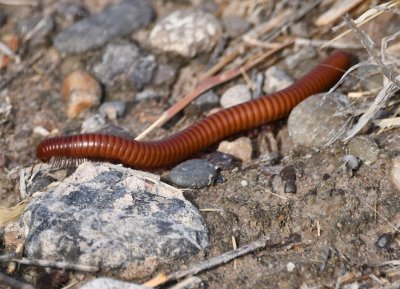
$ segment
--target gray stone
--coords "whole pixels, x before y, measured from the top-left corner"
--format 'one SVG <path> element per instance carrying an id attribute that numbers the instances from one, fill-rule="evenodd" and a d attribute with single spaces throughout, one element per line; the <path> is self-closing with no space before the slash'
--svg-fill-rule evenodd
<path id="1" fill-rule="evenodd" d="M 76 53 L 83 52 L 103 46 L 109 40 L 117 37 L 127 35 L 151 22 L 154 16 L 154 12 L 148 1 L 144 0 L 125 0 L 106 9 L 102 12 L 84 19 L 76 23 L 60 33 L 54 39 L 54 44 L 57 49 L 64 53 Z"/>
<path id="2" fill-rule="evenodd" d="M 200 212 L 184 198 L 181 191 L 159 181 L 159 177 L 148 173 L 133 170 L 116 165 L 85 162 L 78 167 L 77 171 L 57 186 L 35 194 L 17 224 L 25 236 L 25 254 L 27 258 L 63 261 L 84 265 L 93 265 L 105 270 L 116 268 L 129 268 L 130 277 L 143 277 L 143 269 L 150 274 L 149 268 L 154 268 L 162 262 L 170 262 L 176 258 L 181 258 L 197 253 L 208 245 L 208 232 Z"/>
<path id="3" fill-rule="evenodd" d="M 126 103 L 122 101 L 114 100 L 116 101 L 109 101 L 104 103 L 100 106 L 99 111 L 100 115 L 109 119 L 114 120 L 124 115 L 126 108 Z"/>
<path id="4" fill-rule="evenodd" d="M 35 15 L 18 22 L 17 27 L 19 34 L 25 36 L 35 30 L 35 32 L 30 40 L 30 44 L 38 44 L 44 42 L 46 37 L 50 34 L 54 27 L 54 23 L 53 19 L 49 16 Z"/>
<path id="5" fill-rule="evenodd" d="M 152 78 L 157 65 L 155 61 L 155 57 L 152 55 L 147 55 L 139 58 L 134 67 L 134 69 L 132 69 L 130 74 L 130 78 L 133 84 L 138 90 L 142 90 L 145 85 L 145 84 L 149 83 Z"/>
<path id="6" fill-rule="evenodd" d="M 113 86 L 115 83 L 115 78 L 122 74 L 129 74 L 139 59 L 140 55 L 140 51 L 139 47 L 130 43 L 112 44 L 107 45 L 104 53 L 102 58 L 102 62 L 94 66 L 93 70 L 95 75 L 100 79 L 102 83 L 108 86 Z"/>
<path id="7" fill-rule="evenodd" d="M 125 282 L 109 278 L 103 278 L 105 277 L 101 278 L 100 278 L 92 280 L 86 283 L 82 286 L 81 285 L 80 289 L 145 289 L 149 287 L 147 287 L 128 282 Z"/>
<path id="8" fill-rule="evenodd" d="M 170 85 L 175 81 L 177 74 L 177 70 L 174 66 L 167 64 L 158 64 L 158 65 L 153 77 L 153 81 L 154 85 Z"/>
<path id="9" fill-rule="evenodd" d="M 347 146 L 348 148 L 348 152 L 361 160 L 367 164 L 375 163 L 378 159 L 380 150 L 378 146 L 374 140 L 368 137 L 364 136 L 358 136 L 353 138 L 349 141 L 349 142 Z"/>
<path id="10" fill-rule="evenodd" d="M 212 108 L 218 105 L 220 101 L 220 97 L 216 94 L 211 91 L 208 91 L 197 98 L 193 103 L 196 106 L 201 109 L 205 109 L 204 110 Z"/>
<path id="11" fill-rule="evenodd" d="M 221 96 L 220 103 L 223 108 L 228 108 L 248 101 L 251 100 L 251 94 L 249 88 L 245 85 L 235 85 L 230 88 Z"/>
<path id="12" fill-rule="evenodd" d="M 82 122 L 81 131 L 81 133 L 93 133 L 100 130 L 101 129 L 105 126 L 106 122 L 105 118 L 101 115 L 99 114 L 95 114 L 86 119 Z"/>
<path id="13" fill-rule="evenodd" d="M 312 147 L 325 145 L 337 134 L 345 123 L 346 119 L 345 114 L 348 107 L 348 101 L 347 96 L 336 93 L 331 94 L 322 101 L 322 100 L 326 93 L 321 93 L 309 97 L 303 101 L 293 109 L 289 116 L 288 123 L 288 128 L 289 134 L 294 143 Z"/>
<path id="14" fill-rule="evenodd" d="M 240 17 L 236 16 L 226 16 L 222 18 L 222 23 L 223 25 L 225 30 L 230 37 L 235 38 L 243 34 L 250 29 L 250 23 L 249 23 L 244 19 Z"/>
<path id="15" fill-rule="evenodd" d="M 56 11 L 59 16 L 69 21 L 74 21 L 78 19 L 80 19 L 88 14 L 88 12 L 86 8 L 82 5 L 77 3 L 61 2 L 57 4 L 57 6 Z"/>
<path id="16" fill-rule="evenodd" d="M 174 53 L 188 58 L 193 57 L 200 53 L 211 51 L 221 37 L 222 35 L 222 29 L 220 24 L 216 18 L 213 15 L 200 10 L 192 10 L 188 9 L 174 12 L 158 22 L 152 30 L 149 39 L 150 42 L 153 47 L 161 51 Z"/>
<path id="17" fill-rule="evenodd" d="M 286 72 L 279 68 L 275 66 L 271 66 L 273 67 L 268 68 L 265 73 L 265 78 L 264 85 L 263 89 L 265 93 L 272 93 L 283 89 L 289 86 L 294 82 L 293 78 L 286 73 Z"/>
<path id="18" fill-rule="evenodd" d="M 160 93 L 157 92 L 157 91 L 150 89 L 146 89 L 136 94 L 135 100 L 138 101 L 144 101 L 152 99 L 160 99 L 161 97 Z"/>
<path id="19" fill-rule="evenodd" d="M 217 172 L 215 168 L 211 163 L 206 160 L 198 159 L 193 159 L 184 162 L 178 165 L 171 170 L 168 176 L 169 181 L 173 184 L 180 187 L 187 188 L 201 188 L 210 185 L 214 183 L 217 177 Z"/>

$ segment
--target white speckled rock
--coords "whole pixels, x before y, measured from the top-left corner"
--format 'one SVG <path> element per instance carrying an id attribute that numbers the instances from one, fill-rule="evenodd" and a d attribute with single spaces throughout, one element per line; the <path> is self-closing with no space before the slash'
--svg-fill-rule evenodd
<path id="1" fill-rule="evenodd" d="M 120 274 L 129 274 L 132 278 L 151 274 L 158 264 L 198 253 L 208 245 L 208 232 L 200 212 L 188 201 L 183 196 L 181 191 L 159 181 L 159 177 L 149 173 L 141 172 L 106 163 L 94 163 L 86 162 L 79 166 L 76 172 L 62 182 L 44 192 L 36 192 L 17 224 L 25 237 L 25 257 L 70 262 L 77 264 L 98 266 L 105 271 L 116 267 L 121 268 Z M 18 229 L 9 225 L 6 230 L 6 234 L 13 235 Z"/>
<path id="2" fill-rule="evenodd" d="M 222 35 L 222 29 L 221 25 L 213 15 L 199 10 L 186 9 L 177 11 L 169 15 L 157 23 L 151 32 L 149 39 L 150 42 L 153 47 L 161 51 L 175 53 L 190 58 L 195 56 L 199 53 L 211 51 Z"/>
<path id="3" fill-rule="evenodd" d="M 238 159 L 243 161 L 247 161 L 251 159 L 252 154 L 253 150 L 252 146 L 251 141 L 249 138 L 245 137 L 241 137 L 231 142 L 227 141 L 223 141 L 219 144 L 218 151 L 228 154 L 232 155 Z"/>
<path id="4" fill-rule="evenodd" d="M 228 108 L 238 104 L 240 104 L 248 101 L 251 100 L 251 94 L 249 88 L 245 85 L 236 85 L 230 88 L 221 96 L 220 103 L 223 108 Z"/>
<path id="5" fill-rule="evenodd" d="M 377 144 L 373 139 L 366 136 L 357 136 L 353 138 L 352 138 L 347 145 L 348 151 L 348 152 L 356 157 L 357 157 L 367 164 L 370 164 L 375 162 L 378 160 L 380 151 L 378 146 Z"/>

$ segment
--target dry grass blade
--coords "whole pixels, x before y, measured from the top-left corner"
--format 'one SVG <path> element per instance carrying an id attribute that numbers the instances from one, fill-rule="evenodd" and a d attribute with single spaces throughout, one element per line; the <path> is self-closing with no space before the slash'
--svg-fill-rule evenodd
<path id="1" fill-rule="evenodd" d="M 315 22 L 316 27 L 317 26 L 324 26 L 329 24 L 335 21 L 355 7 L 364 1 L 365 0 L 341 0 L 343 1 L 338 1 L 332 5 L 329 10 L 324 13 L 317 18 Z"/>
<path id="2" fill-rule="evenodd" d="M 180 101 L 163 113 L 161 117 L 138 136 L 134 140 L 140 140 L 142 139 L 155 128 L 160 126 L 165 123 L 188 105 L 195 99 L 202 94 L 214 87 L 224 83 L 237 77 L 241 75 L 244 72 L 264 61 L 271 56 L 279 51 L 292 44 L 294 40 L 290 40 L 283 43 L 278 47 L 262 54 L 258 56 L 254 59 L 239 67 L 231 69 L 219 75 L 209 78 L 198 85 L 193 91 L 188 94 Z"/>

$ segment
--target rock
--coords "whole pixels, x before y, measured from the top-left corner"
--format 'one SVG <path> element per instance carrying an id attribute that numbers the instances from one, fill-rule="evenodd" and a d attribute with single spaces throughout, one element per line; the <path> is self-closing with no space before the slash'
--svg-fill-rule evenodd
<path id="1" fill-rule="evenodd" d="M 177 70 L 174 66 L 167 64 L 158 64 L 158 65 L 153 77 L 153 81 L 152 81 L 154 85 L 170 85 L 175 81 L 177 74 Z"/>
<path id="2" fill-rule="evenodd" d="M 207 155 L 206 158 L 209 162 L 219 169 L 226 170 L 231 170 L 235 168 L 236 166 L 235 161 L 232 155 L 227 154 L 217 151 Z"/>
<path id="3" fill-rule="evenodd" d="M 388 233 L 383 233 L 385 234 L 380 235 L 376 243 L 375 244 L 377 248 L 382 249 L 388 249 L 393 241 L 393 235 Z"/>
<path id="4" fill-rule="evenodd" d="M 174 185 L 184 188 L 201 188 L 213 184 L 217 176 L 217 172 L 215 168 L 211 163 L 206 160 L 198 159 L 193 159 L 184 162 L 178 165 L 171 170 L 167 178 Z"/>
<path id="5" fill-rule="evenodd" d="M 227 33 L 231 38 L 235 38 L 243 34 L 250 29 L 250 23 L 249 23 L 244 19 L 240 17 L 236 16 L 226 16 L 222 18 L 222 23 L 224 28 Z"/>
<path id="6" fill-rule="evenodd" d="M 102 115 L 98 114 L 96 114 L 86 119 L 82 122 L 81 131 L 81 133 L 93 133 L 98 131 L 104 127 L 106 123 L 105 119 Z"/>
<path id="7" fill-rule="evenodd" d="M 154 12 L 148 1 L 144 0 L 124 0 L 119 3 L 111 6 L 107 8 L 102 12 L 98 14 L 90 16 L 76 23 L 60 33 L 54 39 L 54 44 L 57 49 L 64 53 L 78 53 L 101 47 L 112 38 L 127 35 L 144 26 L 150 23 L 154 16 Z"/>
<path id="8" fill-rule="evenodd" d="M 235 85 L 227 90 L 221 97 L 220 102 L 221 106 L 224 108 L 232 107 L 232 106 L 246 102 L 250 100 L 251 100 L 251 94 L 249 88 L 245 85 Z"/>
<path id="9" fill-rule="evenodd" d="M 86 8 L 82 5 L 77 3 L 63 2 L 61 2 L 57 4 L 56 13 L 62 18 L 71 22 L 75 21 L 84 17 L 88 14 L 88 12 Z"/>
<path id="10" fill-rule="evenodd" d="M 368 137 L 361 136 L 357 136 L 350 140 L 347 146 L 349 154 L 351 154 L 358 158 L 367 164 L 375 163 L 378 159 L 380 150 L 378 146 L 374 140 Z"/>
<path id="11" fill-rule="evenodd" d="M 226 141 L 222 141 L 219 145 L 217 150 L 224 153 L 229 154 L 240 160 L 245 161 L 249 161 L 251 158 L 253 151 L 253 149 L 251 141 L 248 137 L 241 137 L 232 142 Z"/>
<path id="12" fill-rule="evenodd" d="M 358 160 L 355 156 L 349 154 L 344 156 L 341 159 L 341 161 L 345 164 L 346 168 L 352 171 L 356 171 L 359 167 L 360 164 Z"/>
<path id="13" fill-rule="evenodd" d="M 102 57 L 102 62 L 94 66 L 93 70 L 95 75 L 107 86 L 111 86 L 115 85 L 115 78 L 121 74 L 125 74 L 129 75 L 133 68 L 136 64 L 138 60 L 140 55 L 140 51 L 139 47 L 133 44 L 129 43 L 122 43 L 117 44 L 111 43 L 106 48 L 104 53 Z"/>
<path id="14" fill-rule="evenodd" d="M 207 110 L 214 107 L 218 105 L 220 101 L 220 97 L 216 94 L 211 91 L 209 91 L 199 96 L 193 103 L 193 105 L 194 105 L 200 109 L 205 110 Z"/>
<path id="15" fill-rule="evenodd" d="M 269 94 L 283 89 L 289 86 L 294 82 L 293 78 L 289 76 L 286 72 L 275 66 L 272 66 L 266 70 L 265 75 L 264 87 L 263 88 L 264 92 Z"/>
<path id="16" fill-rule="evenodd" d="M 128 282 L 125 282 L 109 278 L 101 277 L 103 278 L 99 278 L 89 281 L 79 288 L 82 289 L 145 289 L 149 287 L 147 287 Z"/>
<path id="17" fill-rule="evenodd" d="M 124 115 L 126 108 L 126 104 L 125 102 L 116 100 L 117 101 L 109 101 L 102 104 L 99 109 L 99 112 L 101 116 L 106 117 L 111 120 L 115 120 L 119 117 L 121 117 Z"/>
<path id="18" fill-rule="evenodd" d="M 161 97 L 159 93 L 154 90 L 150 89 L 146 89 L 136 94 L 135 99 L 137 101 L 144 101 L 154 99 L 160 99 Z"/>
<path id="19" fill-rule="evenodd" d="M 132 69 L 130 74 L 130 78 L 133 84 L 138 90 L 142 90 L 145 84 L 149 83 L 153 76 L 154 71 L 157 65 L 155 61 L 155 57 L 152 55 L 147 55 L 139 58 L 134 67 L 134 69 Z"/>
<path id="20" fill-rule="evenodd" d="M 30 44 L 39 44 L 44 42 L 46 37 L 49 36 L 50 32 L 54 29 L 54 22 L 53 18 L 49 16 L 36 15 L 22 20 L 17 23 L 17 30 L 19 34 L 24 37 L 29 34 L 35 31 L 35 32 L 30 39 Z"/>
<path id="21" fill-rule="evenodd" d="M 303 101 L 293 109 L 288 118 L 288 128 L 289 134 L 293 142 L 298 144 L 312 147 L 315 146 L 323 146 L 328 142 L 340 131 L 341 127 L 345 124 L 346 118 L 344 115 L 348 105 L 348 101 L 347 96 L 337 93 L 333 93 L 330 95 L 322 102 L 325 93 L 321 93 L 309 97 Z"/>
<path id="22" fill-rule="evenodd" d="M 298 67 L 300 64 L 306 61 L 309 62 L 310 59 L 313 59 L 317 57 L 317 54 L 316 49 L 310 46 L 305 46 L 305 47 L 293 54 L 289 55 L 285 58 L 285 61 L 290 71 L 296 68 L 300 69 L 300 73 L 308 70 L 303 67 Z"/>
<path id="23" fill-rule="evenodd" d="M 131 277 L 142 278 L 148 274 L 152 274 L 156 266 L 163 262 L 170 262 L 176 258 L 180 260 L 185 257 L 197 253 L 208 245 L 208 232 L 200 212 L 184 198 L 181 191 L 159 181 L 159 177 L 151 174 L 105 163 L 95 163 L 85 162 L 78 167 L 76 172 L 59 184 L 45 191 L 34 194 L 19 221 L 15 223 L 24 234 L 25 254 L 26 258 L 63 261 L 76 264 L 98 266 L 105 271 L 116 268 L 128 270 Z M 17 230 L 12 225 L 6 226 L 6 234 L 15 236 Z"/>
<path id="24" fill-rule="evenodd" d="M 291 193 L 295 194 L 297 192 L 296 179 L 296 173 L 293 167 L 291 166 L 286 166 L 280 171 L 279 176 L 280 176 L 284 186 L 284 193 Z"/>
<path id="25" fill-rule="evenodd" d="M 63 98 L 67 100 L 67 115 L 69 118 L 73 118 L 77 117 L 80 113 L 92 107 L 100 104 L 101 96 L 102 93 L 100 85 L 95 78 L 86 72 L 82 70 L 78 70 L 69 74 L 64 80 L 61 87 L 61 94 Z"/>
<path id="26" fill-rule="evenodd" d="M 135 137 L 136 136 L 123 128 L 119 126 L 111 124 L 107 124 L 94 132 L 98 133 L 107 134 L 118 136 L 124 138 L 130 139 L 134 139 Z"/>
<path id="27" fill-rule="evenodd" d="M 222 36 L 222 29 L 220 24 L 213 15 L 199 10 L 194 10 L 188 9 L 174 12 L 158 22 L 151 31 L 149 38 L 150 44 L 155 48 L 161 51 L 174 53 L 189 58 L 193 57 L 200 53 L 211 51 L 218 41 Z"/>

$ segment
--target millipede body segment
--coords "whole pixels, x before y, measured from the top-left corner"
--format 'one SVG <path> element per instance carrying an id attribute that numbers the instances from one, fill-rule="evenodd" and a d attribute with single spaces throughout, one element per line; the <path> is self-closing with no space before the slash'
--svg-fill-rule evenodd
<path id="1" fill-rule="evenodd" d="M 304 99 L 313 94 L 325 91 L 335 84 L 349 66 L 351 57 L 347 52 L 337 51 L 331 55 L 299 80 L 287 88 L 269 95 L 219 111 L 205 118 L 184 130 L 162 140 L 156 141 L 141 142 L 112 135 L 96 133 L 57 137 L 46 139 L 39 144 L 36 151 L 36 155 L 41 161 L 46 162 L 52 158 L 61 159 L 91 159 L 118 162 L 130 167 L 147 169 L 164 167 L 186 159 L 195 153 L 233 134 L 256 127 L 266 123 L 286 117 L 293 108 Z"/>

